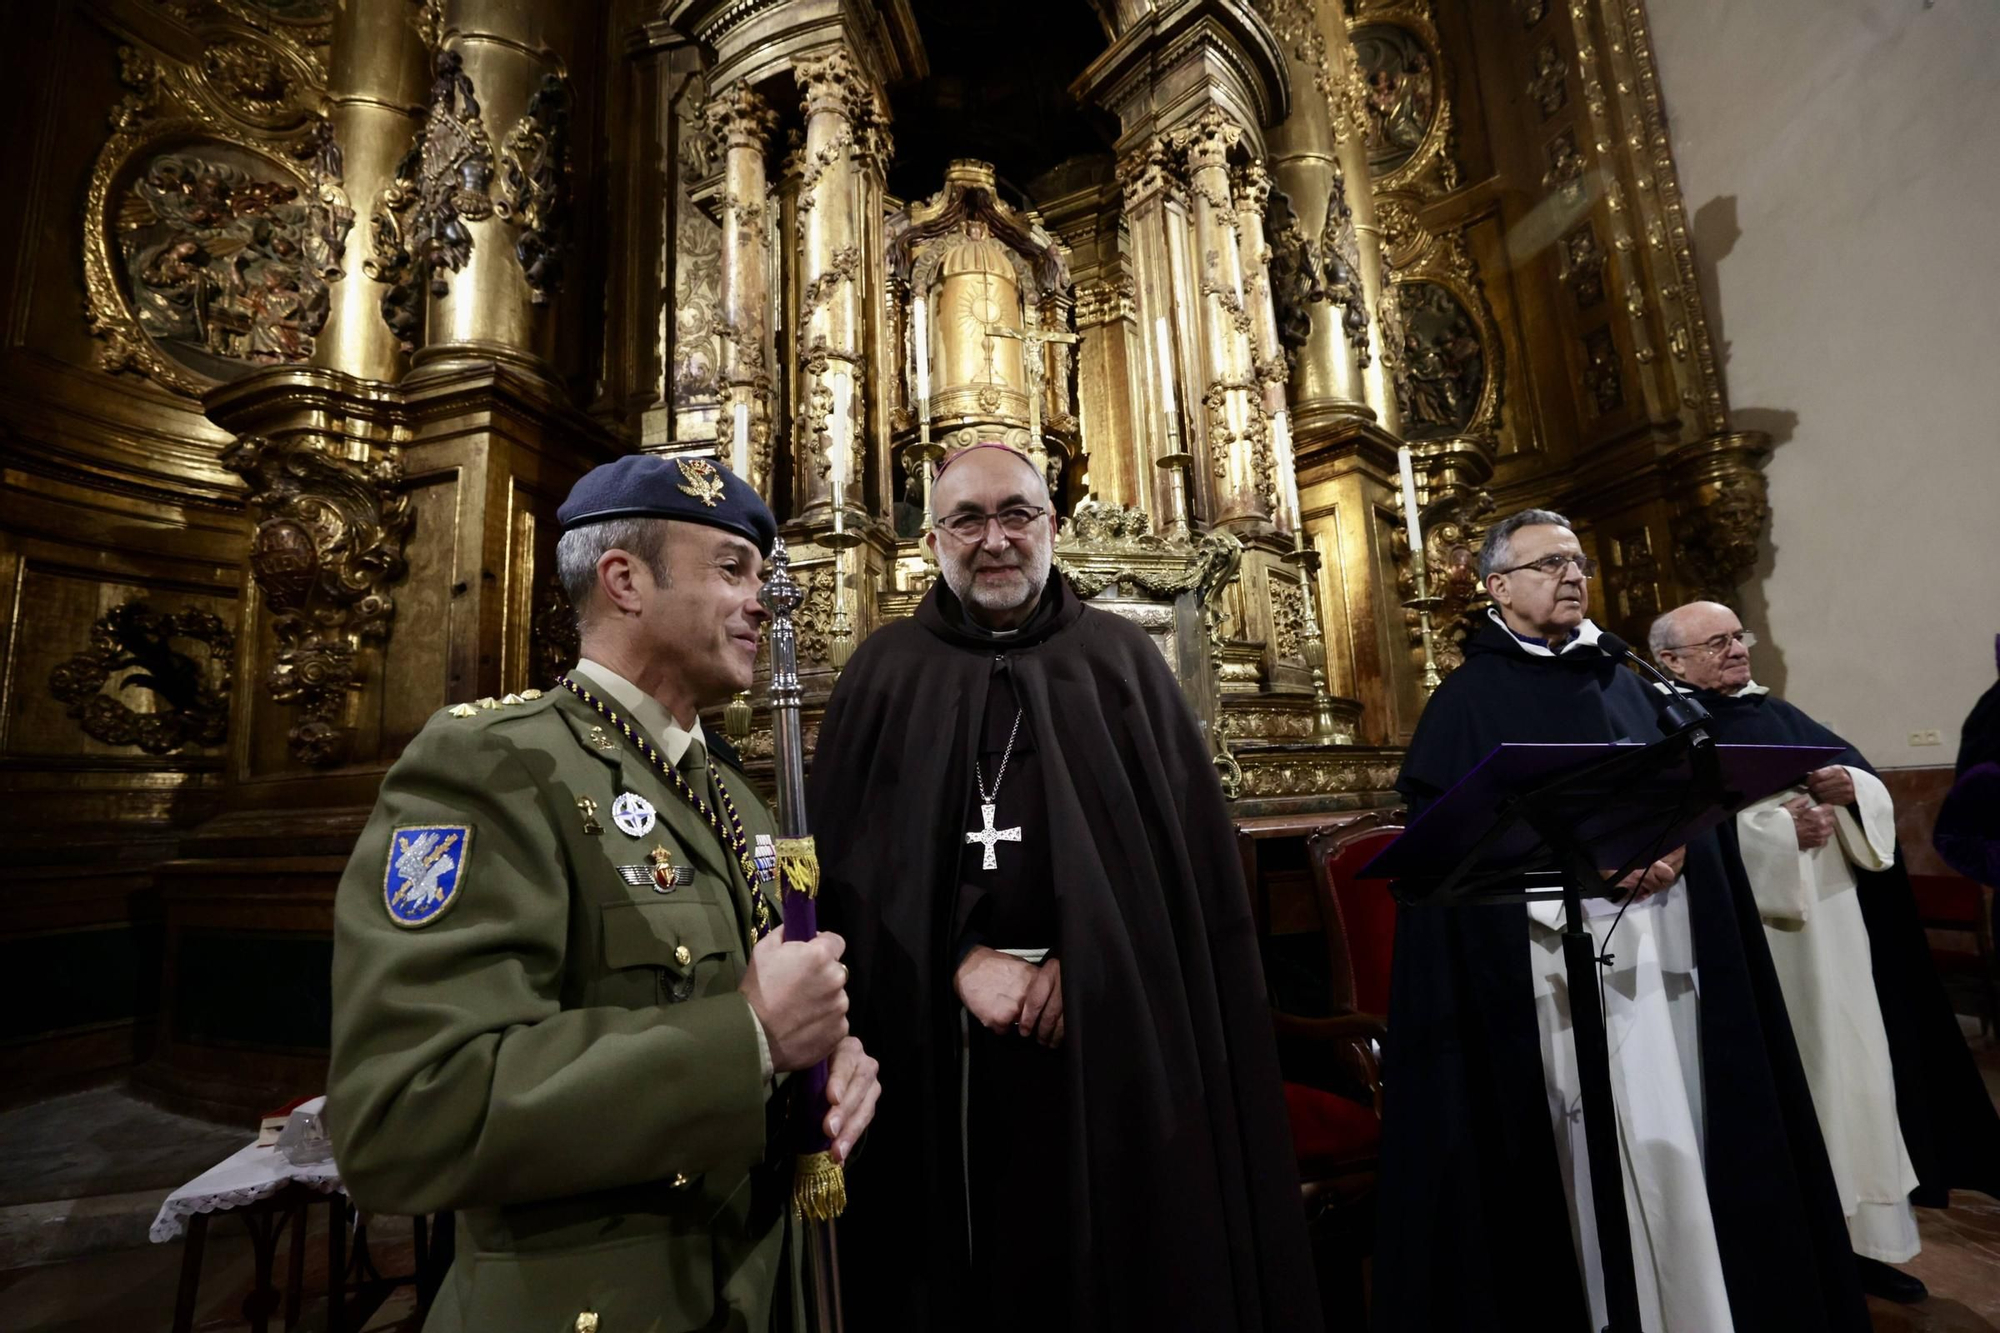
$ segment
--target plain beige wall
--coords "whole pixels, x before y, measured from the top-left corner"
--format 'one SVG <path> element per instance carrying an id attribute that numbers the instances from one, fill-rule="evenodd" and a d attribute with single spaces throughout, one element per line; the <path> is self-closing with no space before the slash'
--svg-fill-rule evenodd
<path id="1" fill-rule="evenodd" d="M 1994 636 L 2000 629 L 2000 3 L 1989 0 L 1678 0 L 1648 0 L 1672 140 L 1736 425 L 1769 430 L 1779 443 L 1767 469 L 1773 515 L 1765 558 L 1742 592 L 1746 624 L 1765 641 L 1753 654 L 1759 679 L 1842 733 L 1881 767 L 1953 762 L 1961 720 L 1995 675 Z M 1911 747 L 1909 733 L 1937 728 L 1942 747 Z"/>

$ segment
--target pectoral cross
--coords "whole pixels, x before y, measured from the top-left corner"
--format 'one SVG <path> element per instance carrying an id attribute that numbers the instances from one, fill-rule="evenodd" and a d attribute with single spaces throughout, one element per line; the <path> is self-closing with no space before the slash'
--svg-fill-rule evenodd
<path id="1" fill-rule="evenodd" d="M 981 803 L 980 809 L 984 826 L 982 830 L 965 832 L 965 840 L 968 845 L 980 844 L 983 848 L 982 869 L 995 871 L 998 867 L 995 845 L 1003 841 L 1017 843 L 1022 842 L 1022 828 L 1018 826 L 1007 829 L 996 829 L 996 803 Z"/>
<path id="2" fill-rule="evenodd" d="M 1046 344 L 1072 345 L 1081 341 L 1078 335 L 1044 330 L 1037 324 L 1031 322 L 1025 330 L 1017 330 L 1001 324 L 988 324 L 985 330 L 989 338 L 996 336 L 1020 340 L 1024 345 L 1024 366 L 1028 383 L 1029 425 L 1030 448 L 1039 459 L 1043 452 L 1041 415 L 1045 370 L 1043 351 Z M 1035 307 L 1030 303 L 1028 309 L 1031 319 L 1035 314 Z"/>

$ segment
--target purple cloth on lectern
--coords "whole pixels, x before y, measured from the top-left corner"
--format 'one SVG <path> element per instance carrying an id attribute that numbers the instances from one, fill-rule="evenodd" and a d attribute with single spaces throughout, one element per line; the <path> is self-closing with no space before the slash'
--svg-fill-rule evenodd
<path id="1" fill-rule="evenodd" d="M 1500 804 L 1509 797 L 1606 758 L 1642 747 L 1629 743 L 1577 744 L 1509 744 L 1499 745 L 1439 799 L 1424 809 L 1399 839 L 1367 865 L 1359 876 L 1366 879 L 1435 878 L 1451 871 L 1491 827 Z M 1761 745 L 1718 745 L 1724 789 L 1734 795 L 1733 809 L 1711 804 L 1669 824 L 1655 819 L 1629 821 L 1621 828 L 1617 810 L 1647 798 L 1669 807 L 1677 792 L 1687 790 L 1693 777 L 1687 761 L 1650 777 L 1640 788 L 1623 787 L 1617 795 L 1594 798 L 1580 791 L 1574 800 L 1581 808 L 1600 807 L 1577 822 L 1577 833 L 1606 865 L 1622 864 L 1648 847 L 1677 848 L 1743 807 L 1778 791 L 1842 753 L 1838 747 Z M 1485 849 L 1481 863 L 1497 868 L 1531 857 L 1542 844 L 1535 832 L 1522 822 Z"/>

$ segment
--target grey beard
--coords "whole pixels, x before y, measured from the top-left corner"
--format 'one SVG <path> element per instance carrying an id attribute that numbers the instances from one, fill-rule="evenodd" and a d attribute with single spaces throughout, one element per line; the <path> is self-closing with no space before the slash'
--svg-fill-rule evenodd
<path id="1" fill-rule="evenodd" d="M 948 587 L 970 613 L 985 612 L 1003 613 L 1034 602 L 1040 598 L 1046 586 L 1050 571 L 1046 566 L 1037 579 L 1032 568 L 1025 565 L 1018 567 L 1027 578 L 1030 586 L 1026 597 L 1003 605 L 994 605 L 989 596 L 978 590 L 970 562 L 944 565 L 942 572 Z"/>

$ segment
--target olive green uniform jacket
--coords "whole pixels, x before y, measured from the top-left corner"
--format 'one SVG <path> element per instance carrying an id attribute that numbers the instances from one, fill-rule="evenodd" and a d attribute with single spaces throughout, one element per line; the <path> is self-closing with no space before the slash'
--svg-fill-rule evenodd
<path id="1" fill-rule="evenodd" d="M 599 1333 L 802 1329 L 782 1094 L 766 1099 L 757 1023 L 738 988 L 751 944 L 751 885 L 707 825 L 628 742 L 576 697 L 555 689 L 523 701 L 436 714 L 389 772 L 337 893 L 332 1060 L 326 1113 L 345 1185 L 360 1209 L 391 1214 L 458 1213 L 457 1257 L 426 1323 L 427 1333 L 576 1333 L 579 1315 L 596 1314 Z M 714 759 L 713 774 L 729 787 L 749 838 L 773 832 L 769 814 L 740 771 Z M 657 810 L 655 828 L 638 838 L 621 831 L 610 812 L 619 793 L 640 795 Z M 659 893 L 644 872 L 659 845 L 693 880 Z M 439 860 L 457 862 L 451 874 L 434 871 L 413 909 L 407 890 Z"/>

